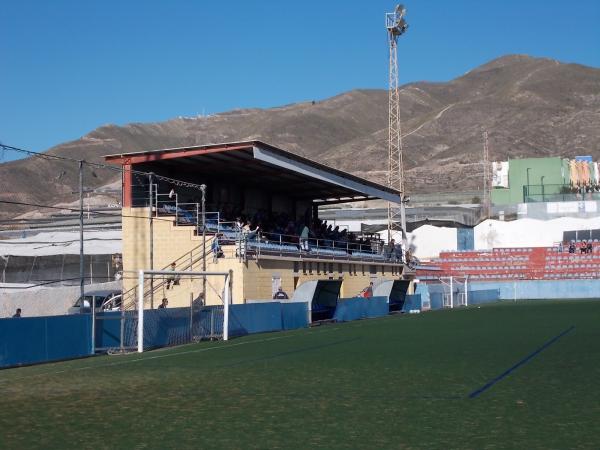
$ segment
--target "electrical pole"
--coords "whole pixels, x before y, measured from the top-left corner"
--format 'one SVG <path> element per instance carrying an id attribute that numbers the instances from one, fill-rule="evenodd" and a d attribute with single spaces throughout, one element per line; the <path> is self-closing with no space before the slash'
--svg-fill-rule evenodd
<path id="1" fill-rule="evenodd" d="M 202 195 L 201 204 L 201 211 L 202 217 L 201 221 L 202 225 L 202 235 L 203 257 L 202 259 L 203 263 L 202 268 L 203 272 L 206 272 L 206 226 L 205 228 L 206 212 L 205 208 L 206 192 L 207 187 L 204 183 L 200 187 Z M 206 305 L 206 284 L 207 280 L 205 274 L 202 279 L 203 283 L 202 287 L 203 297 L 203 304 Z"/>
<path id="2" fill-rule="evenodd" d="M 491 204 L 490 195 L 491 195 L 490 188 L 490 172 L 489 150 L 488 143 L 488 132 L 484 130 L 483 137 L 484 141 L 483 156 L 483 202 L 482 202 L 484 218 L 490 218 L 490 202 Z"/>
<path id="3" fill-rule="evenodd" d="M 388 243 L 400 230 L 403 248 L 407 250 L 406 223 L 405 205 L 408 198 L 405 189 L 402 138 L 401 127 L 399 93 L 399 82 L 397 56 L 397 40 L 405 32 L 408 27 L 404 17 L 406 11 L 403 5 L 398 5 L 393 13 L 386 13 L 386 28 L 388 32 L 389 50 L 389 98 L 388 151 L 388 186 L 398 192 L 400 199 L 400 205 L 388 202 Z"/>
<path id="4" fill-rule="evenodd" d="M 153 254 L 153 174 L 149 172 L 148 176 L 149 188 L 149 208 L 148 212 L 149 218 L 149 260 L 150 270 L 154 270 L 153 259 L 154 261 Z M 151 309 L 154 309 L 154 301 L 153 278 L 153 274 L 150 278 L 150 305 Z"/>
<path id="5" fill-rule="evenodd" d="M 85 285 L 84 243 L 84 204 L 83 200 L 84 196 L 83 175 L 83 160 L 78 160 L 79 178 L 79 208 L 80 254 L 80 265 L 79 269 L 80 283 L 80 313 L 85 311 Z M 91 328 L 91 353 L 95 354 L 95 298 L 91 297 L 90 303 L 92 319 Z"/>

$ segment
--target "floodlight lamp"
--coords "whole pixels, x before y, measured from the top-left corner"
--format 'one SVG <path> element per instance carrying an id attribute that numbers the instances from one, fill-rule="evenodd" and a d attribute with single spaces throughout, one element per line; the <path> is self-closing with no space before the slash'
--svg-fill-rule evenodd
<path id="1" fill-rule="evenodd" d="M 396 19 L 398 21 L 403 18 L 406 12 L 406 10 L 403 4 L 398 4 L 395 9 Z"/>

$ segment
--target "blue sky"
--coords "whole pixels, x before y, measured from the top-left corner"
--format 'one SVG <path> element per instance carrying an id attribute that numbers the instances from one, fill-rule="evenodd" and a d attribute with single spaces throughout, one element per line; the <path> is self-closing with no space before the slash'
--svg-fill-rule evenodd
<path id="1" fill-rule="evenodd" d="M 368 0 L 324 1 L 309 0 L 297 1 L 122 0 L 58 1 L 3 0 L 0 6 L 0 142 L 41 152 L 59 143 L 75 139 L 103 124 L 160 121 L 175 117 L 220 112 L 242 107 L 270 107 L 300 101 L 325 98 L 355 88 L 387 88 L 387 45 L 383 14 L 394 9 L 394 1 Z M 553 1 L 411 0 L 405 2 L 410 29 L 399 42 L 401 83 L 420 80 L 446 81 L 496 57 L 515 52 L 600 67 L 600 0 Z"/>

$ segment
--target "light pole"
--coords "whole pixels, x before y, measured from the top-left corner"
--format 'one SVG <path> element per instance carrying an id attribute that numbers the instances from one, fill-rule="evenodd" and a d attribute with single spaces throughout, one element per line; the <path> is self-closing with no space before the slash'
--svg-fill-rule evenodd
<path id="1" fill-rule="evenodd" d="M 202 234 L 203 258 L 202 270 L 206 273 L 206 229 L 205 225 L 206 213 L 205 207 L 206 193 L 207 186 L 203 183 L 200 188 L 202 194 L 201 203 L 201 212 Z M 206 304 L 206 276 L 203 276 L 203 291 L 203 304 Z"/>
<path id="2" fill-rule="evenodd" d="M 542 197 L 542 201 L 545 202 L 545 195 L 544 180 L 545 176 L 541 176 L 541 185 Z"/>
<path id="3" fill-rule="evenodd" d="M 532 169 L 528 167 L 527 169 L 526 167 L 526 181 L 527 185 L 526 190 L 526 195 L 524 199 L 524 202 L 527 203 L 527 197 L 529 197 L 529 186 L 530 184 L 529 171 Z"/>

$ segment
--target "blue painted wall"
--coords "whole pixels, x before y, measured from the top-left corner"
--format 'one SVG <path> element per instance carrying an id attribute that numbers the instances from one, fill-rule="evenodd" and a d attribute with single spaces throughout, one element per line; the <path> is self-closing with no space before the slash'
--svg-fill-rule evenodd
<path id="1" fill-rule="evenodd" d="M 6 367 L 77 358 L 91 355 L 91 314 L 79 314 L 78 315 L 0 319 L 0 367 Z"/>
<path id="2" fill-rule="evenodd" d="M 468 290 L 469 304 L 473 304 L 507 300 L 562 299 L 600 299 L 600 280 L 524 280 L 526 281 L 506 282 L 468 282 Z M 423 304 L 427 299 L 431 305 L 431 309 L 438 309 L 442 307 L 443 287 L 439 284 L 430 284 L 418 283 L 416 289 L 416 293 L 421 295 Z"/>
<path id="3" fill-rule="evenodd" d="M 474 250 L 474 228 L 457 228 L 457 250 Z"/>

